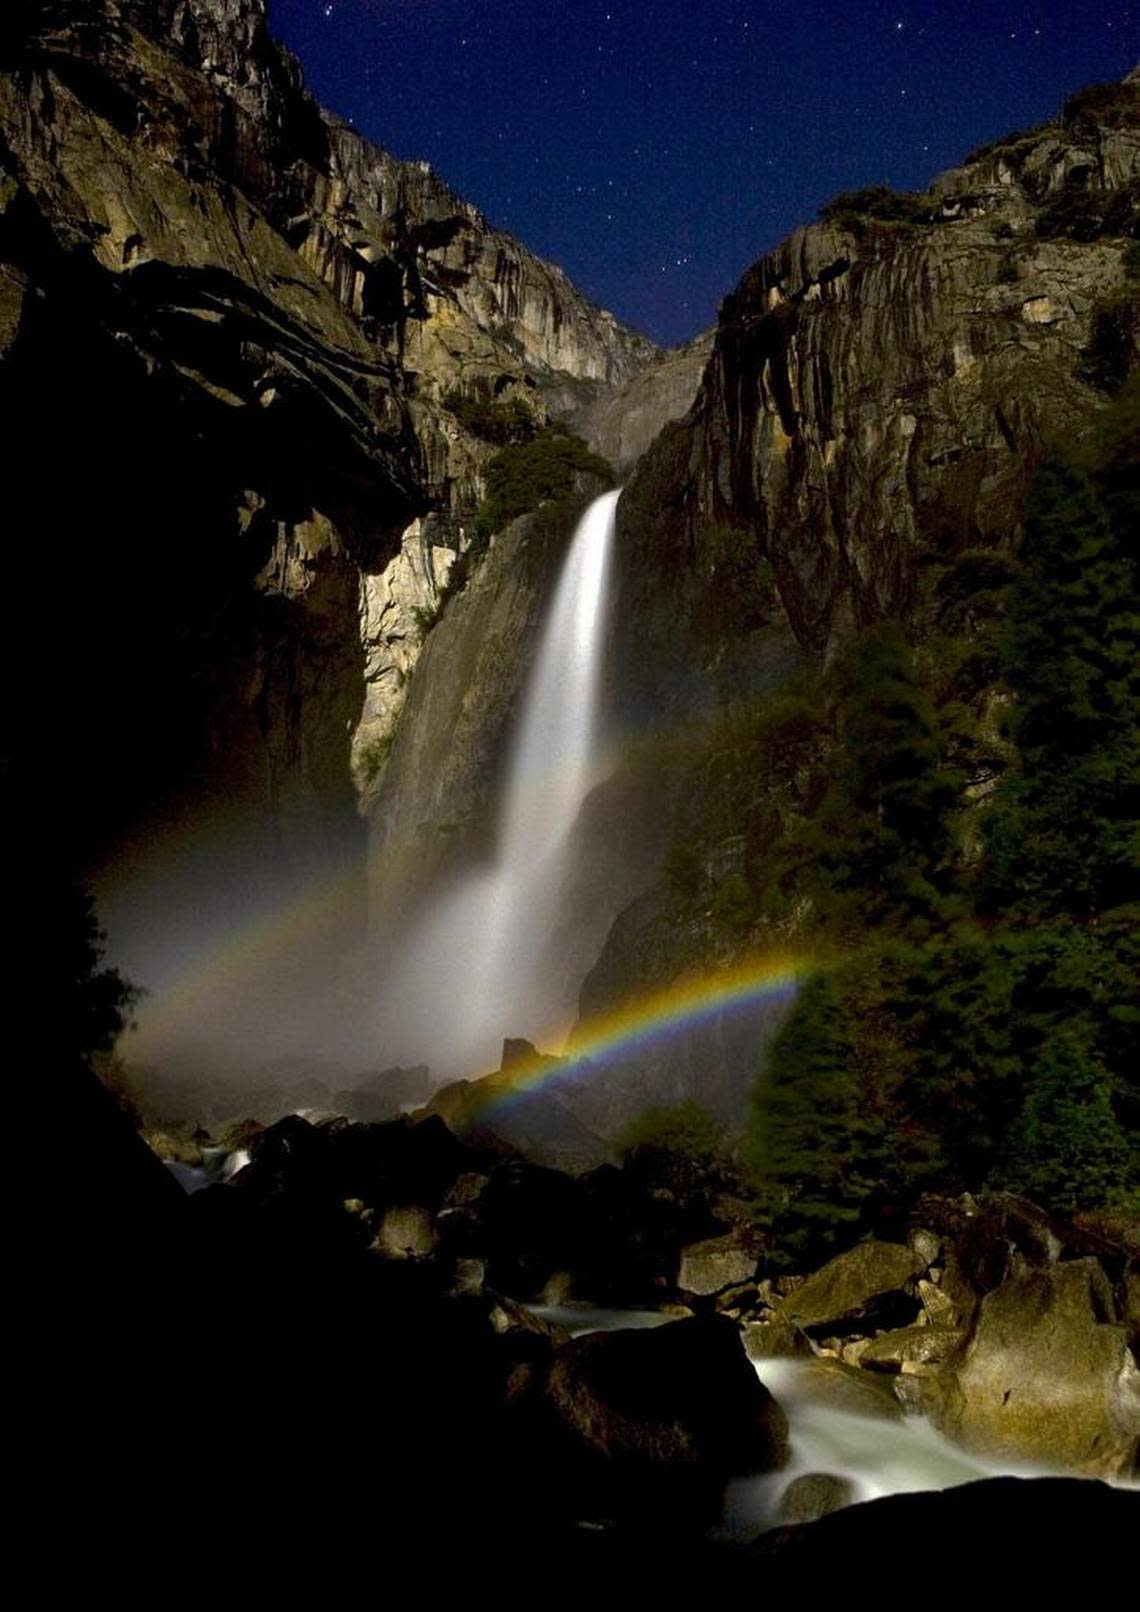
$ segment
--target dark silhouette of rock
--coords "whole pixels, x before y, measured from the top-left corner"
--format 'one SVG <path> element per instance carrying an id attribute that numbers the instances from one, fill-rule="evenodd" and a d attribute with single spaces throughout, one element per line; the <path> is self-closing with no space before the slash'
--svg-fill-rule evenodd
<path id="1" fill-rule="evenodd" d="M 784 1527 L 764 1535 L 747 1553 L 766 1584 L 818 1594 L 850 1589 L 853 1582 L 869 1582 L 889 1563 L 891 1573 L 913 1582 L 929 1575 L 931 1541 L 957 1541 L 973 1561 L 985 1564 L 987 1583 L 996 1588 L 1087 1585 L 1084 1568 L 1069 1552 L 1038 1549 L 1042 1540 L 1080 1540 L 1082 1553 L 1104 1551 L 1115 1560 L 1140 1519 L 1140 1495 L 1113 1489 L 1102 1483 L 1062 1478 L 994 1478 L 942 1491 L 897 1495 L 841 1509 L 806 1526 Z M 731 1581 L 739 1570 L 738 1562 L 724 1564 Z"/>
<path id="2" fill-rule="evenodd" d="M 546 1453 L 561 1473 L 563 1504 L 582 1519 L 617 1518 L 661 1528 L 699 1529 L 715 1519 L 723 1484 L 732 1473 L 777 1469 L 787 1456 L 787 1420 L 748 1364 L 736 1326 L 721 1316 L 679 1321 L 657 1329 L 588 1334 L 557 1349 L 542 1394 L 549 1440 Z"/>

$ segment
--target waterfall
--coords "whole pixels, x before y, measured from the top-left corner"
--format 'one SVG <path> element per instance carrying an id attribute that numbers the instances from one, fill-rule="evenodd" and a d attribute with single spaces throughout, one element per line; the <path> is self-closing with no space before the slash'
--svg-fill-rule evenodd
<path id="1" fill-rule="evenodd" d="M 619 491 L 614 490 L 590 503 L 574 532 L 541 633 L 537 657 L 525 689 L 520 722 L 511 749 L 497 821 L 496 848 L 492 865 L 467 875 L 430 907 L 409 941 L 403 960 L 384 990 L 382 1042 L 385 1057 L 429 1061 L 436 1076 L 475 1075 L 497 1066 L 504 1035 L 541 1040 L 573 1018 L 574 1002 L 560 999 L 565 988 L 553 952 L 553 939 L 568 862 L 570 835 L 584 800 L 599 778 L 598 692 L 605 630 L 609 564 Z"/>

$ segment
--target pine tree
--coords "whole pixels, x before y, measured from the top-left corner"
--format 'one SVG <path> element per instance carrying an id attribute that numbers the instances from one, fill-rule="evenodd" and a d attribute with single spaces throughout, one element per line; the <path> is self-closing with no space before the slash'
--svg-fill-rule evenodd
<path id="1" fill-rule="evenodd" d="M 1135 1195 L 1135 1157 L 1114 1111 L 1110 1095 L 1111 1083 L 1107 1071 L 1079 1047 L 1062 1040 L 1044 1050 L 1026 1096 L 1024 1106 L 1012 1134 L 1008 1162 L 1003 1173 L 1006 1184 L 1062 1211 L 1097 1207 L 1121 1201 L 1131 1185 Z"/>
<path id="2" fill-rule="evenodd" d="M 838 763 L 813 827 L 813 844 L 820 872 L 831 897 L 861 925 L 934 912 L 939 904 L 939 886 L 951 849 L 947 817 L 956 799 L 958 783 L 944 763 L 942 739 L 932 700 L 917 674 L 910 649 L 899 626 L 887 622 L 865 633 L 854 645 L 839 678 L 840 692 L 837 719 L 840 747 Z"/>
<path id="3" fill-rule="evenodd" d="M 795 1258 L 811 1258 L 857 1238 L 869 1199 L 881 1178 L 886 1158 L 884 1126 L 866 1101 L 845 1023 L 840 992 L 831 976 L 818 975 L 805 985 L 791 1015 L 768 1049 L 766 1069 L 755 1090 L 742 1160 L 760 1201 L 776 1226 L 780 1247 Z"/>
<path id="4" fill-rule="evenodd" d="M 1140 899 L 1140 610 L 1134 570 L 1086 473 L 1058 460 L 1043 465 L 1031 496 L 1022 574 L 1012 589 L 1004 653 L 1006 678 L 1016 700 L 1009 729 L 1018 749 L 1019 766 L 998 792 L 987 824 L 994 906 L 1043 913 L 1069 912 L 1083 921 L 1113 906 Z"/>

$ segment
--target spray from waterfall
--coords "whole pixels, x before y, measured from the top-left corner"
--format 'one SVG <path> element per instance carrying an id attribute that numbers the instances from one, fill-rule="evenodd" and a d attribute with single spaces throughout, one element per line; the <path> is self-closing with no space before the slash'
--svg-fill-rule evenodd
<path id="1" fill-rule="evenodd" d="M 493 863 L 464 877 L 426 912 L 393 976 L 386 982 L 381 1010 L 382 1044 L 386 1061 L 428 1061 L 440 1077 L 477 1074 L 495 1066 L 506 1035 L 536 1038 L 573 1019 L 574 1001 L 562 999 L 567 987 L 553 951 L 560 901 L 569 871 L 571 833 L 587 794 L 599 780 L 600 745 L 598 698 L 607 609 L 609 568 L 619 490 L 594 500 L 575 530 L 543 628 L 505 778 Z"/>

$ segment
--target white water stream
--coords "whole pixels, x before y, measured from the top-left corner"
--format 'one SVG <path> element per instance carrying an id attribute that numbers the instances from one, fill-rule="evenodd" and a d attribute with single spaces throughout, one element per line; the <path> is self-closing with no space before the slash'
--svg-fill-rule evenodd
<path id="1" fill-rule="evenodd" d="M 551 951 L 566 874 L 568 841 L 584 799 L 599 778 L 598 689 L 605 631 L 610 559 L 619 491 L 611 491 L 589 504 L 574 533 L 542 633 L 506 775 L 494 862 L 466 877 L 428 910 L 408 945 L 395 975 L 385 984 L 382 1012 L 384 1055 L 393 1061 L 428 1061 L 437 1077 L 477 1074 L 496 1067 L 505 1035 L 544 1039 L 571 1020 L 575 1003 L 563 999 L 564 975 Z"/>
<path id="2" fill-rule="evenodd" d="M 941 1489 L 985 1477 L 1002 1475 L 1043 1476 L 1041 1469 L 987 1461 L 951 1443 L 922 1416 L 863 1415 L 836 1408 L 811 1361 L 772 1360 L 754 1364 L 757 1374 L 789 1417 L 790 1459 L 785 1467 L 774 1473 L 735 1479 L 726 1490 L 721 1532 L 726 1537 L 747 1540 L 778 1521 L 781 1495 L 796 1478 L 808 1474 L 828 1474 L 847 1479 L 855 1503 L 897 1493 Z M 535 1313 L 577 1335 L 584 1332 L 653 1327 L 670 1323 L 675 1317 L 655 1311 L 623 1311 L 570 1305 L 533 1307 Z"/>

